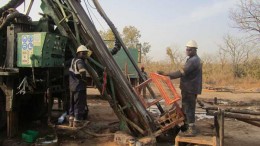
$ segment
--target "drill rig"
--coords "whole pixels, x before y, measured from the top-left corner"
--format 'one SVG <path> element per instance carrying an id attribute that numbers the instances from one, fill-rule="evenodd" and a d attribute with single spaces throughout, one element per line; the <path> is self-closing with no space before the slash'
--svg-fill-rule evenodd
<path id="1" fill-rule="evenodd" d="M 67 72 L 70 61 L 75 54 L 77 47 L 81 44 L 86 46 L 94 53 L 86 60 L 87 70 L 103 97 L 107 99 L 110 105 L 128 132 L 138 137 L 143 137 L 148 136 L 155 137 L 170 129 L 183 121 L 183 116 L 175 99 L 172 103 L 172 108 L 168 111 L 162 108 L 159 101 L 164 98 L 157 98 L 149 84 L 152 80 L 146 80 L 126 48 L 115 27 L 102 9 L 97 0 L 92 0 L 98 11 L 108 24 L 112 30 L 115 36 L 128 56 L 140 77 L 145 82 L 137 87 L 133 88 L 121 70 L 87 14 L 81 5 L 79 0 L 42 0 L 41 7 L 43 12 L 42 17 L 39 21 L 33 22 L 28 15 L 19 13 L 15 8 L 25 1 L 23 0 L 11 0 L 9 3 L 0 9 L 1 18 L 0 25 L 0 89 L 0 117 L 1 123 L 7 123 L 7 132 L 10 137 L 17 133 L 19 114 L 27 110 L 34 111 L 29 117 L 33 119 L 43 117 L 50 114 L 52 107 L 53 101 L 52 97 L 60 97 L 66 109 L 68 98 L 68 93 Z M 143 87 L 147 87 L 151 95 L 156 101 L 147 105 L 141 97 L 140 91 Z M 161 113 L 159 117 L 153 117 L 147 110 L 151 105 L 155 105 Z M 160 89 L 160 93 L 167 93 Z M 106 73 L 106 78 L 103 77 Z"/>

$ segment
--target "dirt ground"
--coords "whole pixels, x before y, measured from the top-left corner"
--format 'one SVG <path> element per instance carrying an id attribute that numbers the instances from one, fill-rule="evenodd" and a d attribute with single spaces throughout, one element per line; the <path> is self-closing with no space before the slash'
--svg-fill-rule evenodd
<path id="1" fill-rule="evenodd" d="M 233 119 L 229 118 L 225 118 L 224 125 L 224 144 L 227 146 L 255 146 L 260 144 L 260 127 L 258 127 Z M 198 98 L 198 99 L 205 100 L 211 100 L 215 97 L 222 100 L 223 101 L 227 101 L 232 105 L 231 108 L 248 109 L 253 110 L 260 111 L 260 93 L 242 93 L 220 92 L 216 92 L 208 90 L 203 90 L 203 92 Z M 210 119 L 206 122 L 211 121 Z M 199 122 L 198 120 L 197 123 Z"/>
<path id="2" fill-rule="evenodd" d="M 119 121 L 107 101 L 101 97 L 96 89 L 88 89 L 88 95 L 90 95 L 88 99 L 89 111 L 89 118 L 90 124 L 82 129 L 78 130 L 63 128 L 51 128 L 48 126 L 42 124 L 38 121 L 32 123 L 28 125 L 25 124 L 22 129 L 20 129 L 21 132 L 27 129 L 31 129 L 36 130 L 40 132 L 40 137 L 51 134 L 53 135 L 57 134 L 58 138 L 59 144 L 63 146 L 116 146 L 117 144 L 113 142 L 113 133 L 119 130 Z M 252 146 L 260 144 L 260 128 L 243 122 L 238 121 L 233 119 L 225 118 L 225 135 L 224 144 L 227 146 Z M 210 91 L 205 89 L 198 99 L 206 101 L 213 101 L 213 98 L 216 97 L 222 101 L 228 101 L 234 103 L 240 103 L 238 104 L 233 104 L 237 107 L 245 109 L 246 108 L 252 108 L 256 110 L 260 111 L 260 93 L 241 93 L 219 92 Z M 5 146 L 14 145 L 24 146 L 31 145 L 22 141 L 22 139 L 18 136 L 12 139 L 6 139 L 5 133 L 0 133 L 0 145 L 7 145 Z M 213 123 L 213 118 L 207 116 L 201 119 L 198 113 L 197 118 L 198 118 L 196 122 L 199 128 L 202 125 L 208 128 L 207 130 L 203 129 L 200 129 L 200 132 L 213 131 L 212 127 Z M 174 137 L 171 141 L 161 143 L 156 144 L 162 146 L 173 146 Z M 63 113 L 58 111 L 54 111 L 53 114 L 54 119 Z M 203 110 L 198 108 L 195 112 L 203 112 Z"/>

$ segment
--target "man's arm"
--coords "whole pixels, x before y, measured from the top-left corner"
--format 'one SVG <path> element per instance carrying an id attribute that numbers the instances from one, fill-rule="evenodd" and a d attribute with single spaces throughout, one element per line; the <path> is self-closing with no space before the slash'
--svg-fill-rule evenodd
<path id="1" fill-rule="evenodd" d="M 162 71 L 157 71 L 157 73 L 161 75 L 168 76 L 172 79 L 174 79 L 182 77 L 183 74 L 181 70 L 178 70 L 178 71 L 167 73 L 166 73 Z"/>
<path id="2" fill-rule="evenodd" d="M 183 69 L 173 72 L 167 73 L 161 72 L 163 71 L 159 71 L 156 73 L 163 75 L 168 76 L 172 79 L 180 78 L 181 77 L 187 75 L 199 66 L 194 62 L 197 60 L 188 60 L 185 64 Z"/>
<path id="3" fill-rule="evenodd" d="M 87 76 L 87 71 L 85 67 L 85 64 L 83 60 L 81 60 L 77 62 L 78 72 L 79 70 L 81 80 L 85 82 L 86 82 L 87 79 L 86 74 Z"/>

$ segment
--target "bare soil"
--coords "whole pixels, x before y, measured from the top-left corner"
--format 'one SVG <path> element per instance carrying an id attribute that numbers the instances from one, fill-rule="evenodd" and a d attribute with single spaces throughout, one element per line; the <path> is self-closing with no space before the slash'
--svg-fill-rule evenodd
<path id="1" fill-rule="evenodd" d="M 119 121 L 107 101 L 102 98 L 99 93 L 96 89 L 88 89 L 88 93 L 89 117 L 90 124 L 86 127 L 80 130 L 76 130 L 53 128 L 48 127 L 43 125 L 38 122 L 23 127 L 21 132 L 25 129 L 35 129 L 41 132 L 41 136 L 48 134 L 53 134 L 57 133 L 59 142 L 60 145 L 65 146 L 93 146 L 116 146 L 117 144 L 113 142 L 113 133 L 119 130 Z M 225 118 L 225 135 L 224 144 L 228 146 L 252 146 L 260 144 L 260 128 L 243 122 L 238 121 L 234 119 Z M 214 97 L 216 97 L 222 101 L 227 101 L 233 103 L 240 103 L 238 104 L 234 104 L 234 107 L 241 108 L 253 108 L 260 111 L 260 93 L 238 93 L 222 92 L 218 92 L 207 90 L 203 90 L 203 93 L 197 98 L 206 101 L 213 101 Z M 0 133 L 0 145 L 17 145 L 21 146 L 31 145 L 26 143 L 21 140 L 20 135 L 12 139 L 8 139 L 3 135 L 6 133 Z M 205 133 L 209 131 L 213 131 L 212 127 L 213 123 L 213 118 L 209 119 L 205 118 L 196 122 L 198 126 L 207 127 L 204 129 L 200 129 L 200 131 Z M 174 137 L 170 142 L 159 143 L 156 145 L 168 146 L 173 145 Z M 55 111 L 53 113 L 54 119 L 63 113 Z M 203 111 L 202 109 L 197 109 L 198 112 Z M 68 123 L 63 124 L 67 125 Z"/>

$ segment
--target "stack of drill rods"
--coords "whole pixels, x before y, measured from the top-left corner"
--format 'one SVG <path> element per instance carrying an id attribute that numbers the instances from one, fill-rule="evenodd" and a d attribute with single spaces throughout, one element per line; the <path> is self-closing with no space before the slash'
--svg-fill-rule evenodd
<path id="1" fill-rule="evenodd" d="M 224 108 L 225 112 L 239 113 L 243 114 L 258 115 L 259 116 L 260 115 L 260 111 L 253 111 L 242 109 L 227 108 Z M 209 110 L 217 110 L 220 108 L 216 107 L 212 106 L 213 107 L 207 107 L 204 109 Z"/>
<path id="2" fill-rule="evenodd" d="M 249 124 L 251 124 L 255 126 L 260 127 L 260 112 L 258 111 L 253 111 L 242 109 L 243 110 L 238 109 L 226 108 L 222 108 L 225 112 L 224 111 L 224 116 L 230 118 L 234 118 L 241 121 L 245 122 Z M 208 106 L 208 107 L 200 100 L 198 100 L 198 104 L 204 109 L 206 109 L 206 111 L 207 115 L 211 115 L 216 116 L 218 111 L 221 108 L 214 106 Z"/>
<path id="3" fill-rule="evenodd" d="M 233 109 L 229 109 L 225 110 L 224 108 L 225 113 L 224 111 L 224 117 L 230 118 L 234 118 L 241 121 L 251 124 L 255 126 L 260 127 L 260 116 L 259 112 L 255 111 L 241 110 Z M 216 115 L 218 111 L 217 112 L 218 108 L 216 107 L 208 107 L 206 108 L 205 108 L 207 112 L 207 115 L 211 115 L 215 116 Z"/>

